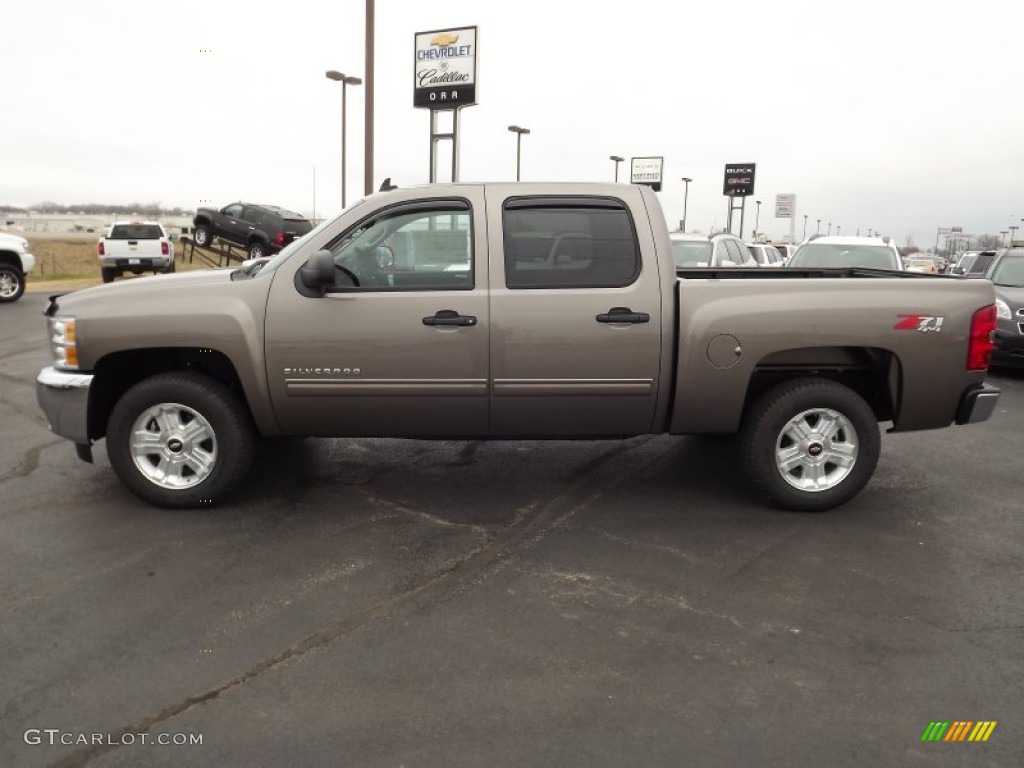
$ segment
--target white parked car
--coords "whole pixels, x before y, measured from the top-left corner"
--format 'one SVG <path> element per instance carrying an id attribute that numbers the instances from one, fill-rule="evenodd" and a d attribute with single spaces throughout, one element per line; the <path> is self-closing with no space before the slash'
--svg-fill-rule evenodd
<path id="1" fill-rule="evenodd" d="M 785 258 L 778 248 L 769 243 L 748 243 L 747 246 L 757 262 L 758 266 L 767 267 L 780 267 L 784 265 Z"/>
<path id="2" fill-rule="evenodd" d="M 855 267 L 901 271 L 905 269 L 899 252 L 893 241 L 887 237 L 831 236 L 813 236 L 799 246 L 787 266 L 804 268 Z"/>
<path id="3" fill-rule="evenodd" d="M 18 300 L 24 293 L 26 275 L 31 272 L 35 264 L 35 259 L 29 250 L 29 242 L 24 238 L 13 234 L 0 233 L 0 302 L 12 302 Z"/>

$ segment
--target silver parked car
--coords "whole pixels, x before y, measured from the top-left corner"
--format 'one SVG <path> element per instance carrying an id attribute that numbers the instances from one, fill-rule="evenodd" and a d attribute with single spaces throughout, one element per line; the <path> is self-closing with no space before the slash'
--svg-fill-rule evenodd
<path id="1" fill-rule="evenodd" d="M 670 239 L 674 260 L 677 267 L 756 267 L 758 264 L 747 245 L 738 237 L 728 233 L 722 233 L 711 235 L 692 233 L 670 232 Z"/>

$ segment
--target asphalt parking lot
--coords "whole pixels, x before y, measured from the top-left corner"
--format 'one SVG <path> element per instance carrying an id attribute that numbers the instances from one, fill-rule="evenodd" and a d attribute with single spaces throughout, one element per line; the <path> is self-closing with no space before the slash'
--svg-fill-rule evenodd
<path id="1" fill-rule="evenodd" d="M 1004 392 L 993 420 L 980 425 L 884 437 L 878 473 L 859 498 L 830 514 L 804 515 L 768 510 L 738 476 L 738 456 L 730 440 L 660 437 L 614 442 L 481 443 L 378 440 L 274 441 L 263 446 L 251 484 L 232 505 L 178 513 L 143 506 L 117 484 L 100 444 L 94 467 L 78 461 L 70 444 L 49 434 L 35 402 L 34 375 L 47 361 L 39 292 L 0 308 L 0 527 L 0 766 L 654 766 L 1010 766 L 1024 759 L 1024 509 L 1020 480 L 1024 450 L 1024 375 L 1004 372 L 990 377 Z M 997 721 L 986 743 L 921 742 L 930 721 Z M 198 736 L 202 744 L 141 743 Z"/>

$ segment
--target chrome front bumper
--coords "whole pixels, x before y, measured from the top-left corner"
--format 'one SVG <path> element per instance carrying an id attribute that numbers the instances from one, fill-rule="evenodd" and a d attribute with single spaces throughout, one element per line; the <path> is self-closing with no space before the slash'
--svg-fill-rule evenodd
<path id="1" fill-rule="evenodd" d="M 60 436 L 68 439 L 80 446 L 88 446 L 90 442 L 88 432 L 88 411 L 89 389 L 93 379 L 93 374 L 62 371 L 52 367 L 46 367 L 39 372 L 36 382 L 36 390 L 37 400 L 49 423 L 50 430 Z"/>

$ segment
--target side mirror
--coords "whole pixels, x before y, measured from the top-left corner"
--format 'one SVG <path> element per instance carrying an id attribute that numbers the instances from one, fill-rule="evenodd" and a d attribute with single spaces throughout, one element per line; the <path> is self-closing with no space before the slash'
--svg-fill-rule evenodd
<path id="1" fill-rule="evenodd" d="M 300 268 L 300 280 L 305 287 L 314 292 L 322 295 L 326 289 L 334 286 L 334 258 L 332 252 L 328 250 L 321 250 L 314 253 L 304 266 Z"/>

